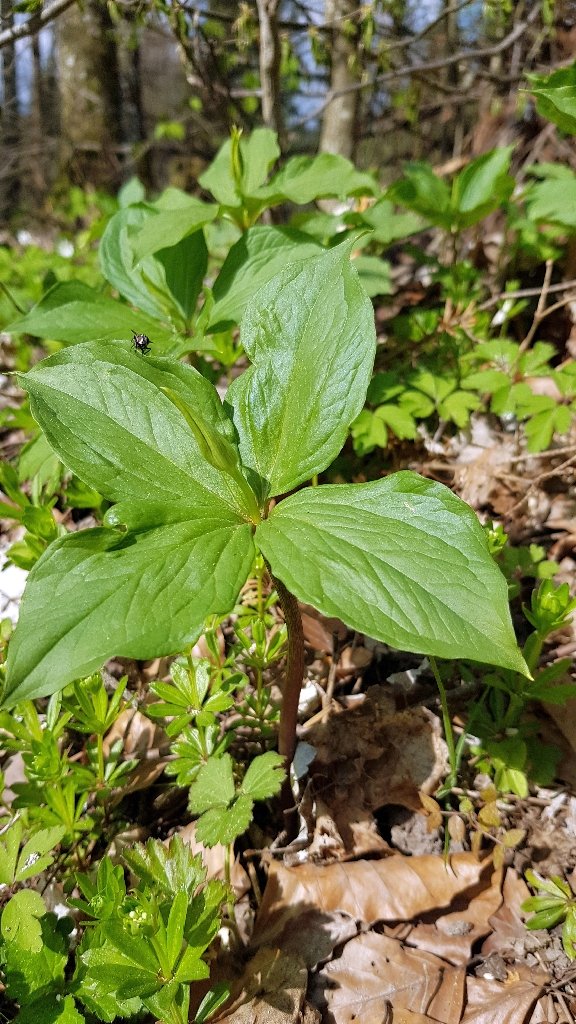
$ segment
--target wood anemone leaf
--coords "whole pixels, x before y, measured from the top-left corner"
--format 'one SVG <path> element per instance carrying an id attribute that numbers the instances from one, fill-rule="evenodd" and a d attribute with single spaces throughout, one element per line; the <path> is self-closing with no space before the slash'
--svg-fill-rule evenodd
<path id="1" fill-rule="evenodd" d="M 311 604 L 326 615 L 339 617 L 350 626 L 400 649 L 447 658 L 465 658 L 528 673 L 514 635 L 509 611 L 506 582 L 489 553 L 483 532 L 474 512 L 443 485 L 430 482 L 411 472 L 400 472 L 383 480 L 357 485 L 332 485 L 304 489 L 278 504 L 256 531 L 256 540 L 274 573 L 300 600 Z"/>
<path id="2" fill-rule="evenodd" d="M 288 266 L 258 292 L 244 313 L 240 332 L 244 347 L 253 365 L 232 383 L 226 397 L 237 429 L 242 462 L 260 476 L 262 497 L 283 494 L 327 467 L 339 453 L 351 424 L 363 407 L 374 360 L 376 342 L 373 310 L 349 258 L 353 242 L 349 240 L 323 254 Z"/>

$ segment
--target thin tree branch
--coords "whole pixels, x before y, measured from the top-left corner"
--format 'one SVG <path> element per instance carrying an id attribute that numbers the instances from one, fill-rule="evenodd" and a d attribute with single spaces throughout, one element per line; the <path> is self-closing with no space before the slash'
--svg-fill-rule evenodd
<path id="1" fill-rule="evenodd" d="M 75 0 L 53 0 L 53 2 L 32 15 L 26 21 L 22 23 L 0 32 L 0 49 L 19 39 L 27 37 L 35 34 L 42 28 L 61 14 L 75 2 Z"/>
<path id="2" fill-rule="evenodd" d="M 391 71 L 379 74 L 366 81 L 360 81 L 350 85 L 345 88 L 329 92 L 323 103 L 291 127 L 296 128 L 301 127 L 311 120 L 318 118 L 331 103 L 340 96 L 348 92 L 371 89 L 378 85 L 383 85 L 400 77 L 416 75 L 442 69 L 461 62 L 477 60 L 497 55 L 505 51 L 515 44 L 517 40 L 521 38 L 539 14 L 539 7 L 535 6 L 525 21 L 520 23 L 506 36 L 499 43 L 482 48 L 462 50 L 442 59 L 411 65 L 406 65 Z"/>

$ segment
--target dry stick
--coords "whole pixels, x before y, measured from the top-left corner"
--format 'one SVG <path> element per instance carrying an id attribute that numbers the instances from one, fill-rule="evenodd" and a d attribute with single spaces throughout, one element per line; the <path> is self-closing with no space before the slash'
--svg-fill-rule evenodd
<path id="1" fill-rule="evenodd" d="M 507 519 L 511 518 L 513 514 L 526 503 L 530 495 L 544 480 L 558 476 L 566 469 L 576 462 L 576 454 L 571 457 L 552 470 L 539 474 L 530 484 L 525 493 L 507 512 Z M 513 479 L 523 479 L 517 477 Z"/>
<path id="2" fill-rule="evenodd" d="M 520 344 L 518 352 L 519 355 L 526 351 L 535 335 L 541 321 L 546 314 L 545 307 L 553 269 L 553 260 L 547 259 L 544 279 L 531 327 L 523 340 Z"/>
<path id="3" fill-rule="evenodd" d="M 485 311 L 502 301 L 509 299 L 518 299 L 528 297 L 532 297 L 540 295 L 542 288 L 529 288 L 503 292 L 485 301 L 478 306 L 478 311 Z M 549 294 L 562 291 L 566 291 L 576 288 L 576 278 L 571 280 L 550 285 L 547 290 Z"/>

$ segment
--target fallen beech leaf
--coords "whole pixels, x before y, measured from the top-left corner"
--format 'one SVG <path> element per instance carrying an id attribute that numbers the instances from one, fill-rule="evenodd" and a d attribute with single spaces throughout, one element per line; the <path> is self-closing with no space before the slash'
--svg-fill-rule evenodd
<path id="1" fill-rule="evenodd" d="M 453 964 L 466 964 L 470 957 L 472 950 L 483 937 L 490 933 L 492 916 L 497 912 L 502 902 L 501 886 L 502 882 L 502 873 L 496 870 L 486 887 L 471 896 L 465 903 L 459 900 L 460 909 L 438 914 L 434 922 L 417 923 L 404 937 L 410 946 L 432 952 Z"/>
<path id="2" fill-rule="evenodd" d="M 359 856 L 382 850 L 383 842 L 374 825 L 374 812 L 385 805 L 397 804 L 419 812 L 422 808 L 421 794 L 432 793 L 446 773 L 447 765 L 446 746 L 442 738 L 439 720 L 425 708 L 413 708 L 397 713 L 391 700 L 388 687 L 374 686 L 368 689 L 364 701 L 359 705 L 331 716 L 326 723 L 317 723 L 305 733 L 305 740 L 316 748 L 316 756 L 311 769 L 317 792 L 322 793 L 322 802 L 334 822 L 336 831 L 342 840 L 342 850 L 333 850 L 333 856 Z"/>
<path id="3" fill-rule="evenodd" d="M 518 1024 L 524 1024 L 529 1021 L 531 1011 L 540 997 L 544 986 L 549 979 L 548 974 L 542 970 L 521 965 L 515 969 L 515 974 L 510 980 L 503 982 L 484 978 L 468 977 L 467 982 L 467 1006 L 461 1024 Z"/>
<path id="4" fill-rule="evenodd" d="M 440 1024 L 458 1024 L 462 1013 L 465 979 L 464 967 L 452 967 L 433 954 L 405 949 L 399 942 L 384 935 L 371 933 L 362 935 L 347 943 L 340 958 L 331 962 L 319 972 L 310 997 L 315 1004 L 327 1006 L 333 1024 L 381 1024 L 388 1007 L 393 1007 L 393 1021 L 397 1021 L 396 1009 L 424 1015 Z"/>
<path id="5" fill-rule="evenodd" d="M 300 958 L 283 954 L 278 949 L 262 948 L 247 965 L 241 978 L 234 984 L 232 992 L 232 1006 L 214 1019 L 222 1024 L 300 1024 L 305 1006 L 305 996 L 307 985 L 307 971 Z M 313 1024 L 314 1017 L 308 1016 L 308 1024 Z"/>
<path id="6" fill-rule="evenodd" d="M 351 920 L 369 925 L 379 921 L 408 921 L 428 913 L 450 907 L 457 898 L 465 907 L 473 897 L 490 886 L 492 871 L 490 862 L 479 863 L 471 854 L 465 853 L 452 856 L 448 865 L 439 857 L 431 855 L 408 858 L 397 854 L 381 861 L 367 860 L 321 866 L 309 864 L 289 868 L 275 862 L 270 863 L 268 880 L 256 921 L 253 941 L 255 945 L 273 943 L 283 949 L 284 938 L 292 933 L 295 920 L 308 912 L 314 920 L 314 912 L 321 917 L 320 926 L 326 922 L 324 915 L 347 915 Z M 490 913 L 497 909 L 492 902 Z"/>

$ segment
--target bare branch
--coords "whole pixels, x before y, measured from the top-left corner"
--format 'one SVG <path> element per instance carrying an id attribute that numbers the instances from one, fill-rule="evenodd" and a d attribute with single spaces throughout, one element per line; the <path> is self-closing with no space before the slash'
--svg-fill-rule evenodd
<path id="1" fill-rule="evenodd" d="M 481 48 L 461 50 L 451 55 L 438 60 L 411 65 L 405 65 L 394 70 L 376 75 L 368 81 L 361 81 L 350 85 L 343 89 L 330 91 L 323 102 L 316 108 L 295 124 L 293 128 L 300 128 L 309 121 L 319 117 L 330 104 L 340 96 L 348 92 L 368 89 L 372 89 L 377 85 L 383 85 L 404 76 L 411 76 L 438 70 L 461 62 L 472 61 L 494 56 L 503 52 L 511 47 L 522 37 L 539 14 L 539 7 L 535 6 L 525 21 L 518 23 L 511 32 L 498 43 Z"/>
<path id="2" fill-rule="evenodd" d="M 74 0 L 53 0 L 53 2 L 30 16 L 30 18 L 24 22 L 7 29 L 0 33 L 0 49 L 21 38 L 24 38 L 35 34 L 42 28 L 61 14 L 76 1 Z"/>

